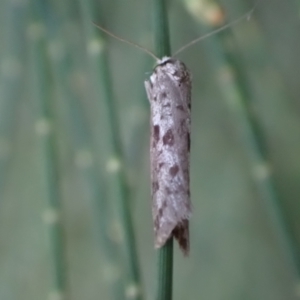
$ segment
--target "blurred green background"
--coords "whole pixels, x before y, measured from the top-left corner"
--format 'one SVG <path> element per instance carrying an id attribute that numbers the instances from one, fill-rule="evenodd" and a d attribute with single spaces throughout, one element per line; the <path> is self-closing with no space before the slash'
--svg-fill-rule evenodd
<path id="1" fill-rule="evenodd" d="M 154 63 L 146 54 L 132 47 L 103 35 L 93 26 L 92 21 L 104 26 L 116 34 L 152 49 L 152 4 L 150 0 L 111 1 L 107 0 L 1 0 L 0 5 L 0 210 L 0 300 L 65 299 L 155 299 L 157 280 L 156 252 L 153 247 L 151 211 L 149 161 L 149 106 L 143 83 L 151 73 Z M 193 73 L 191 176 L 193 215 L 191 222 L 191 252 L 189 258 L 184 258 L 176 245 L 174 260 L 174 299 L 236 300 L 291 300 L 300 298 L 299 274 L 300 218 L 300 91 L 299 87 L 300 69 L 300 1 L 261 1 L 249 21 L 245 19 L 231 28 L 201 42 L 179 55 Z M 254 1 L 224 0 L 220 3 L 207 0 L 168 1 L 172 49 L 176 50 L 194 38 L 244 14 L 253 7 Z M 141 272 L 141 284 L 132 282 L 126 242 L 126 230 L 132 226 L 135 236 L 137 253 L 134 258 Z M 125 202 L 131 208 L 132 224 L 128 223 Z M 135 243 L 131 238 L 129 242 L 134 249 Z"/>

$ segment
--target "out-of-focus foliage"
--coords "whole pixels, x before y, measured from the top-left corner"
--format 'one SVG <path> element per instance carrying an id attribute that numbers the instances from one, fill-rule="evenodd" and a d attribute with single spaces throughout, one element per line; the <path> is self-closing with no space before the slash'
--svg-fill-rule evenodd
<path id="1" fill-rule="evenodd" d="M 96 11 L 86 13 L 82 1 L 2 0 L 0 4 L 0 279 L 0 299 L 11 300 L 59 299 L 58 288 L 66 289 L 66 299 L 137 299 L 140 289 L 147 299 L 154 299 L 156 288 L 156 253 L 153 247 L 149 166 L 149 109 L 143 84 L 154 66 L 151 59 L 135 48 L 95 33 L 92 21 L 100 23 L 113 32 L 148 48 L 152 48 L 151 1 L 129 1 L 89 0 Z M 300 94 L 299 81 L 300 59 L 300 6 L 297 1 L 261 0 L 249 21 L 245 19 L 217 36 L 210 37 L 179 55 L 193 73 L 191 176 L 193 215 L 191 222 L 191 255 L 186 259 L 175 247 L 174 284 L 174 299 L 239 300 L 292 300 L 300 298 L 296 265 L 300 246 L 300 154 Z M 253 7 L 253 1 L 223 0 L 221 11 L 217 4 L 207 0 L 169 1 L 170 35 L 174 50 L 217 25 L 237 18 Z M 138 254 L 137 262 L 142 276 L 142 288 L 125 280 L 135 276 L 125 271 L 130 269 L 118 199 L 123 197 L 117 176 L 123 170 L 130 189 L 130 202 Z M 126 160 L 115 155 L 113 128 L 105 101 L 107 85 L 112 87 L 116 120 Z M 100 56 L 108 65 L 108 73 L 98 65 L 97 55 L 102 55 L 105 49 L 107 56 Z M 54 272 L 63 268 L 64 279 Z M 59 219 L 59 230 L 50 227 Z M 296 249 L 292 256 L 290 249 Z"/>

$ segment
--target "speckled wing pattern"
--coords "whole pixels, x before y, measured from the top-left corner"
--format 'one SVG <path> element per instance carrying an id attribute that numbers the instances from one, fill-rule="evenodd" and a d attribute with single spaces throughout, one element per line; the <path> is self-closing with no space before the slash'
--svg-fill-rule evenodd
<path id="1" fill-rule="evenodd" d="M 168 239 L 172 236 L 176 238 L 184 254 L 188 254 L 189 250 L 189 220 L 191 213 L 190 191 L 189 182 L 190 132 L 191 120 L 190 122 L 191 99 L 191 78 L 188 70 L 184 64 L 180 61 L 172 58 L 165 57 L 158 63 L 148 81 L 145 82 L 146 91 L 151 107 L 151 142 L 150 146 L 151 166 L 152 196 L 152 211 L 154 223 L 155 239 L 155 246 L 158 248 L 164 245 Z"/>

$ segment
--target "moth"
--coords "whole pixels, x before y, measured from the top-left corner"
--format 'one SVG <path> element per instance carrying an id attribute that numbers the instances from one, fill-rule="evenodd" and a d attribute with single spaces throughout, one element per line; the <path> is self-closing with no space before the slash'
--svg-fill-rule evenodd
<path id="1" fill-rule="evenodd" d="M 150 151 L 151 171 L 152 193 L 152 212 L 154 224 L 155 240 L 155 246 L 158 248 L 164 245 L 169 238 L 173 236 L 177 239 L 178 243 L 184 254 L 188 254 L 189 250 L 189 219 L 191 215 L 190 186 L 189 172 L 190 158 L 190 139 L 191 117 L 191 76 L 186 66 L 179 60 L 168 57 L 164 57 L 163 59 L 159 60 L 149 80 L 145 81 L 145 86 L 151 109 L 151 134 Z"/>
<path id="2" fill-rule="evenodd" d="M 164 57 L 160 59 L 147 49 L 141 46 L 117 36 L 100 26 L 95 24 L 100 30 L 121 41 L 137 47 L 152 56 L 157 62 L 152 74 L 149 79 L 145 81 L 146 92 L 151 106 L 151 135 L 150 148 L 152 199 L 152 211 L 154 226 L 156 248 L 162 247 L 170 238 L 174 237 L 178 242 L 181 249 L 186 256 L 189 252 L 189 220 L 191 216 L 190 183 L 190 141 L 191 119 L 191 76 L 189 71 L 183 62 L 172 57 Z M 239 18 L 211 32 L 192 41 L 181 48 L 174 55 L 174 56 L 192 45 L 233 25 L 245 18 L 250 18 L 258 3 L 258 0 L 251 10 Z"/>

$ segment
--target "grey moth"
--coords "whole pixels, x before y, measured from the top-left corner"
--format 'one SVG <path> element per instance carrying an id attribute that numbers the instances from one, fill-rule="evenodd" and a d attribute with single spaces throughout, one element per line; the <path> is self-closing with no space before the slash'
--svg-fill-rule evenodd
<path id="1" fill-rule="evenodd" d="M 145 86 L 151 109 L 151 136 L 150 149 L 151 171 L 152 197 L 152 212 L 154 225 L 155 239 L 155 246 L 158 248 L 164 245 L 168 239 L 174 236 L 177 240 L 184 254 L 188 254 L 189 250 L 189 219 L 191 215 L 191 207 L 189 181 L 190 148 L 191 106 L 191 77 L 189 72 L 185 65 L 180 61 L 169 57 L 165 57 L 159 60 L 149 80 L 145 81 Z"/>
<path id="2" fill-rule="evenodd" d="M 152 212 L 154 225 L 155 239 L 155 246 L 158 248 L 163 246 L 169 238 L 174 237 L 178 242 L 184 254 L 189 254 L 189 220 L 191 215 L 190 184 L 189 174 L 190 154 L 191 100 L 191 77 L 190 73 L 184 64 L 180 61 L 171 57 L 164 57 L 160 60 L 150 51 L 141 46 L 117 36 L 100 26 L 95 24 L 100 30 L 121 41 L 132 45 L 144 51 L 157 60 L 157 64 L 149 80 L 145 81 L 145 86 L 151 109 L 151 138 L 150 149 L 151 171 L 152 201 Z M 246 18 L 249 19 L 259 2 L 258 0 L 250 11 L 235 20 L 192 41 L 178 50 L 174 55 L 176 55 L 198 42 L 230 27 Z"/>

